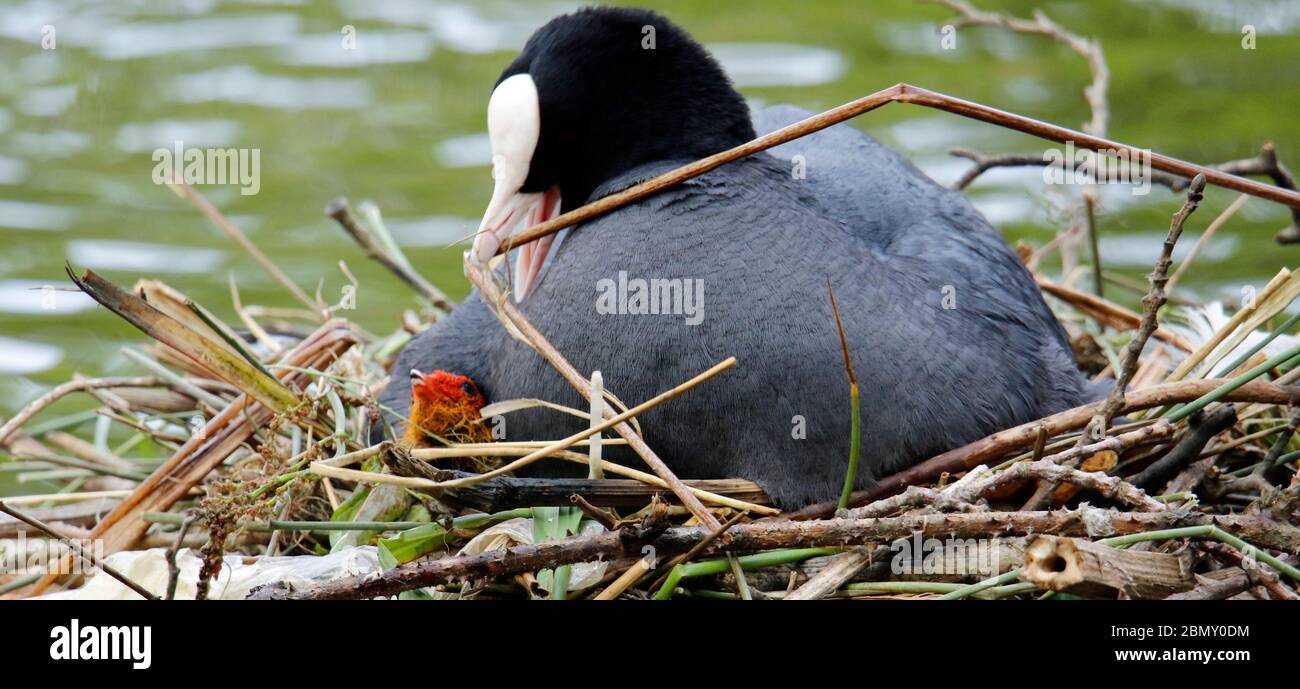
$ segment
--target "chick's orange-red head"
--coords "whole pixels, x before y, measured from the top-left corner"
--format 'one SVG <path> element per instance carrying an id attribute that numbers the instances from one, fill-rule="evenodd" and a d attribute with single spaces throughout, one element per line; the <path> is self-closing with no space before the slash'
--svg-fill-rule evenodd
<path id="1" fill-rule="evenodd" d="M 428 374 L 411 370 L 411 405 L 410 418 L 403 439 L 409 447 L 428 447 L 440 443 L 432 436 L 455 442 L 485 442 L 491 440 L 490 429 L 482 423 L 479 412 L 486 404 L 485 398 L 474 382 L 466 376 L 438 370 Z"/>
<path id="2" fill-rule="evenodd" d="M 485 405 L 485 399 L 475 383 L 469 377 L 439 370 L 426 374 L 414 369 L 411 371 L 412 397 L 413 404 L 418 400 L 424 403 L 471 407 L 476 411 Z"/>

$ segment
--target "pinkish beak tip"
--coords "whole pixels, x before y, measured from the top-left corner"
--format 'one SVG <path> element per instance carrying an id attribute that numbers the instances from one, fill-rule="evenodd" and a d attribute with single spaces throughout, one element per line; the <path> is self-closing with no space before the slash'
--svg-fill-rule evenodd
<path id="1" fill-rule="evenodd" d="M 484 263 L 491 259 L 496 253 L 500 245 L 500 241 L 492 230 L 485 229 L 479 232 L 475 237 L 472 247 L 472 256 L 477 262 Z"/>

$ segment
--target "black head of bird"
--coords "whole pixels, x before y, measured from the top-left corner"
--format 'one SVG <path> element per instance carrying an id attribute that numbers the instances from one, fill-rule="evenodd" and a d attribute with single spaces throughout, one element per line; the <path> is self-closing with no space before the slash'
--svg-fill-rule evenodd
<path id="1" fill-rule="evenodd" d="M 748 108 L 715 60 L 683 30 L 651 11 L 626 8 L 591 8 L 555 18 L 532 35 L 519 56 L 502 72 L 488 103 L 488 127 L 493 157 L 494 191 L 473 246 L 475 258 L 488 260 L 511 233 L 585 204 L 598 185 L 646 162 L 667 160 L 695 160 L 754 139 Z M 557 251 L 566 231 L 524 244 L 515 253 L 513 291 L 516 299 L 521 301 L 538 282 L 549 259 Z"/>

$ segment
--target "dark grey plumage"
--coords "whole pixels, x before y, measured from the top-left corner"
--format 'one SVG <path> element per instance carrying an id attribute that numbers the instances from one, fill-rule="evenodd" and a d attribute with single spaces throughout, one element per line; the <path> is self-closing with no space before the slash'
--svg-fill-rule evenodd
<path id="1" fill-rule="evenodd" d="M 1080 403 L 1081 381 L 1062 330 L 1044 303 L 1031 277 L 986 221 L 960 196 L 939 186 L 899 156 L 845 124 L 741 160 L 573 229 L 537 289 L 519 307 L 581 371 L 602 370 L 607 387 L 631 405 L 734 355 L 739 367 L 640 417 L 647 441 L 682 478 L 745 477 L 757 482 L 784 507 L 833 498 L 842 486 L 849 444 L 848 382 L 826 290 L 827 277 L 835 287 L 862 392 L 863 464 L 858 485 L 992 432 Z M 538 355 L 506 334 L 474 293 L 449 317 L 412 341 L 400 355 L 394 371 L 443 369 L 473 377 L 490 401 L 533 396 L 585 409 L 585 402 Z M 704 279 L 703 321 L 689 326 L 682 315 L 604 315 L 596 312 L 597 280 L 616 277 L 621 270 L 630 277 Z M 548 410 L 530 410 L 505 417 L 508 439 L 557 439 L 583 427 L 575 418 Z M 598 187 L 595 199 L 686 162 L 667 160 L 638 167 Z M 756 125 L 763 132 L 808 115 L 791 107 L 776 107 L 758 114 Z M 381 402 L 405 414 L 410 390 L 403 374 L 382 394 Z M 792 176 L 792 156 L 804 155 L 806 179 Z M 543 463 L 540 470 L 570 473 L 571 467 Z"/>

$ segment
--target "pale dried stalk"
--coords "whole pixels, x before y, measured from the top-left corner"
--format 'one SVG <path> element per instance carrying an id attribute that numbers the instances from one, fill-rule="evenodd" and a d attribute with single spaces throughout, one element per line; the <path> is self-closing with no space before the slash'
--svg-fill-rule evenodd
<path id="1" fill-rule="evenodd" d="M 550 443 L 543 441 L 517 441 L 512 443 L 485 443 L 460 445 L 453 448 L 424 448 L 406 451 L 412 458 L 423 461 L 470 456 L 512 456 L 529 454 L 537 447 L 547 447 Z M 369 472 L 341 473 L 330 471 L 358 463 L 388 450 L 392 443 L 382 443 L 368 448 L 312 463 L 312 473 L 366 483 L 385 483 L 399 478 L 399 482 L 416 477 L 400 477 Z M 743 511 L 771 515 L 779 514 L 779 509 L 747 502 L 688 486 L 688 490 L 704 500 Z M 668 488 L 668 484 L 659 476 L 607 461 L 602 459 L 602 469 L 610 473 L 632 479 L 660 488 Z M 587 455 L 566 450 L 554 453 L 555 458 L 586 465 L 590 460 Z M 624 442 L 618 439 L 605 439 L 606 443 L 616 444 Z M 428 484 L 409 484 L 413 487 L 428 488 Z M 583 445 L 586 441 L 578 441 L 574 446 Z M 294 462 L 306 453 L 289 461 Z"/>
<path id="2" fill-rule="evenodd" d="M 1166 382 L 1178 381 L 1183 379 L 1221 344 L 1249 317 L 1278 290 L 1286 284 L 1292 272 L 1283 268 L 1256 296 L 1250 303 L 1242 306 L 1223 327 L 1181 362 L 1170 375 L 1166 377 Z"/>
<path id="3" fill-rule="evenodd" d="M 649 558 L 640 558 L 605 589 L 595 596 L 592 600 L 614 600 L 635 583 L 646 573 L 651 569 Z"/>
<path id="4" fill-rule="evenodd" d="M 152 387 L 160 385 L 159 379 L 152 377 L 125 377 L 123 378 L 102 378 L 74 380 L 57 386 L 24 406 L 16 415 L 0 426 L 0 447 L 5 446 L 13 433 L 36 414 L 68 394 L 75 392 L 102 388 L 123 387 Z"/>
<path id="5" fill-rule="evenodd" d="M 833 557 L 827 565 L 816 574 L 811 577 L 800 587 L 786 596 L 783 600 L 817 600 L 833 593 L 865 567 L 871 563 L 874 549 L 869 546 L 859 546 Z"/>
<path id="6" fill-rule="evenodd" d="M 590 388 L 587 380 L 508 299 L 497 285 L 489 269 L 471 260 L 467 252 L 464 262 L 465 274 L 480 291 L 480 298 L 490 307 L 494 306 L 499 320 L 508 328 L 513 327 L 520 336 L 545 359 L 585 398 L 589 395 Z M 612 426 L 619 435 L 626 439 L 631 447 L 668 486 L 686 508 L 703 524 L 716 530 L 722 525 L 699 501 L 634 430 L 629 424 L 620 422 Z M 602 429 L 600 424 L 570 438 L 576 441 Z M 636 414 L 627 412 L 618 416 L 630 418 Z M 710 370 L 715 373 L 724 370 L 716 366 Z M 730 358 L 730 365 L 734 365 L 736 359 Z M 613 413 L 606 409 L 607 414 Z"/>
<path id="7" fill-rule="evenodd" d="M 604 418 L 603 376 L 599 370 L 592 372 L 591 379 L 591 388 L 589 396 L 590 404 L 590 418 L 593 425 L 599 419 Z M 589 440 L 589 479 L 603 479 L 602 460 L 602 437 L 600 433 L 595 433 Z"/>
<path id="8" fill-rule="evenodd" d="M 171 180 L 167 185 L 180 196 L 188 201 L 204 214 L 209 220 L 250 255 L 269 275 L 283 286 L 319 320 L 324 320 L 324 305 L 311 298 L 248 239 L 244 233 L 199 192 L 183 181 Z"/>
<path id="9" fill-rule="evenodd" d="M 1200 236 L 1168 281 L 1165 288 L 1167 292 L 1172 293 L 1174 288 L 1181 278 L 1190 267 L 1200 252 L 1217 231 L 1249 200 L 1250 196 L 1242 194 L 1217 216 Z"/>
<path id="10" fill-rule="evenodd" d="M 1062 285 L 1040 275 L 1035 275 L 1035 281 L 1042 290 L 1068 303 L 1107 326 L 1119 330 L 1128 330 L 1140 327 L 1141 315 L 1093 294 Z M 1152 336 L 1185 351 L 1190 352 L 1196 349 L 1195 345 L 1180 335 L 1161 327 L 1157 327 Z"/>
<path id="11" fill-rule="evenodd" d="M 532 441 L 504 442 L 497 443 L 476 443 L 454 444 L 447 447 L 414 449 L 409 452 L 417 459 L 428 460 L 482 456 L 524 456 L 539 448 L 548 446 L 550 441 Z M 601 443 L 607 445 L 626 445 L 626 441 L 621 439 L 603 439 Z M 573 443 L 573 447 L 591 446 L 592 441 L 588 439 Z M 334 461 L 330 461 L 331 466 L 344 466 Z"/>
<path id="12" fill-rule="evenodd" d="M 553 442 L 528 454 L 521 458 L 494 470 L 472 476 L 433 483 L 429 488 L 454 488 L 473 485 L 491 478 L 508 474 L 542 459 L 555 452 L 566 449 L 578 441 L 604 430 L 620 425 L 628 419 L 682 394 L 719 373 L 734 367 L 736 360 L 732 357 L 717 364 L 693 378 L 650 399 L 628 410 L 562 439 Z"/>

